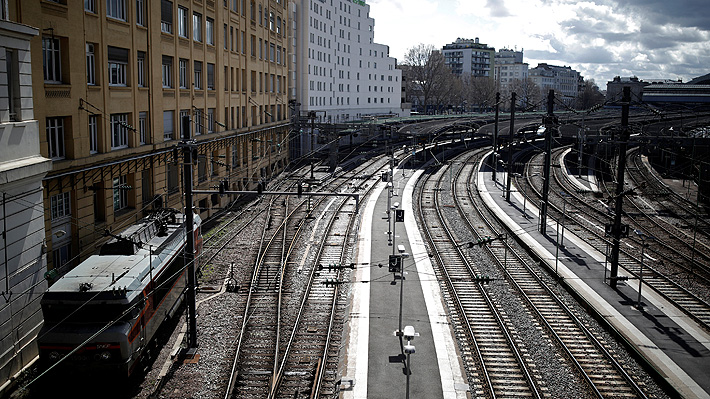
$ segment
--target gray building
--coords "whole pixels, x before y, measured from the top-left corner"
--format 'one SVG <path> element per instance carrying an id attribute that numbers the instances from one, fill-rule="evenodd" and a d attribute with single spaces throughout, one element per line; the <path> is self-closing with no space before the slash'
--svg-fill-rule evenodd
<path id="1" fill-rule="evenodd" d="M 550 65 L 546 63 L 541 63 L 536 67 L 529 70 L 529 76 L 541 90 L 544 97 L 550 89 L 554 90 L 557 97 L 561 101 L 571 105 L 577 97 L 580 89 L 580 83 L 582 79 L 580 73 L 567 66 L 560 66 Z"/>
<path id="2" fill-rule="evenodd" d="M 475 77 L 487 77 L 494 80 L 495 48 L 491 47 L 484 43 L 480 43 L 479 38 L 472 39 L 465 39 L 459 38 L 454 42 L 444 46 L 442 52 L 444 56 L 446 65 L 450 67 L 453 73 L 460 75 L 466 74 Z"/>
<path id="3" fill-rule="evenodd" d="M 30 39 L 39 34 L 38 29 L 7 20 L 6 2 L 2 2 L 2 18 L 0 24 L 0 214 L 4 232 L 0 255 L 0 260 L 3 264 L 0 268 L 2 299 L 0 303 L 0 395 L 5 395 L 13 379 L 36 360 L 38 353 L 35 340 L 43 321 L 39 300 L 48 286 L 44 275 L 46 268 L 45 217 L 44 212 L 42 179 L 51 168 L 51 161 L 40 155 L 39 121 L 34 120 L 30 48 Z M 57 210 L 63 209 L 68 203 L 58 204 Z"/>
<path id="4" fill-rule="evenodd" d="M 496 86 L 498 91 L 505 92 L 510 91 L 516 81 L 525 81 L 528 77 L 528 64 L 523 62 L 523 51 L 507 49 L 500 49 L 495 54 L 495 61 L 494 65 Z"/>

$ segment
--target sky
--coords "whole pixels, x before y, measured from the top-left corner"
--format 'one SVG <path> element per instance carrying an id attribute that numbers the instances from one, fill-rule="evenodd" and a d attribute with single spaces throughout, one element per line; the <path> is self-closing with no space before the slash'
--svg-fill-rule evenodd
<path id="1" fill-rule="evenodd" d="M 569 66 L 580 72 L 585 79 L 593 79 L 602 90 L 606 89 L 606 83 L 616 76 L 636 76 L 641 80 L 667 79 L 687 81 L 710 72 L 710 0 L 596 0 L 584 1 L 562 0 L 366 0 L 370 7 L 370 15 L 375 21 L 375 42 L 390 46 L 390 55 L 402 63 L 407 50 L 419 44 L 430 44 L 439 48 L 460 38 L 475 39 L 497 49 L 506 48 L 524 51 L 524 61 L 532 68 L 543 62 L 561 66 Z"/>

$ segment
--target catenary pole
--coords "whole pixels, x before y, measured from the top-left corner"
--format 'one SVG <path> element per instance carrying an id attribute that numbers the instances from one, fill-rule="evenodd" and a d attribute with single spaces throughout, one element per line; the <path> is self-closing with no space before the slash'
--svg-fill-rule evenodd
<path id="1" fill-rule="evenodd" d="M 189 115 L 186 115 L 181 118 L 181 125 L 183 133 L 183 142 L 181 143 L 183 147 L 183 179 L 185 196 L 186 252 L 184 258 L 187 265 L 187 272 L 188 286 L 186 292 L 186 299 L 188 310 L 188 350 L 197 348 L 196 313 L 195 295 L 196 285 L 194 255 L 195 246 L 192 189 L 193 182 L 192 169 L 193 154 L 192 153 L 192 146 L 190 142 L 191 136 L 191 123 Z"/>
<path id="2" fill-rule="evenodd" d="M 631 98 L 629 86 L 623 87 L 622 108 L 621 129 L 618 148 L 618 163 L 615 196 L 615 210 L 612 231 L 613 238 L 610 267 L 610 286 L 616 289 L 618 272 L 621 231 L 621 220 L 623 204 L 624 190 L 624 176 L 626 164 L 626 153 L 628 141 L 630 135 L 629 128 L 629 111 Z"/>

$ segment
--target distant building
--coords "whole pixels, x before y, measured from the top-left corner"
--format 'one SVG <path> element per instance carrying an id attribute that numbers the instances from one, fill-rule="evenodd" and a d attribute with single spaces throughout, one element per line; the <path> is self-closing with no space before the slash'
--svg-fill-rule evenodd
<path id="1" fill-rule="evenodd" d="M 446 65 L 450 67 L 453 73 L 460 75 L 470 75 L 474 77 L 487 77 L 494 80 L 495 48 L 479 42 L 479 38 L 472 39 L 465 39 L 459 38 L 454 42 L 444 46 L 442 52 L 444 56 Z"/>
<path id="2" fill-rule="evenodd" d="M 500 49 L 495 54 L 494 68 L 495 70 L 495 78 L 497 89 L 502 92 L 510 91 L 515 81 L 525 81 L 528 77 L 528 64 L 523 62 L 523 51 L 507 49 Z"/>
<path id="3" fill-rule="evenodd" d="M 11 381 L 24 369 L 33 363 L 38 354 L 35 340 L 43 320 L 40 305 L 41 294 L 47 289 L 47 281 L 44 277 L 47 264 L 42 180 L 51 167 L 51 160 L 40 155 L 39 122 L 34 118 L 30 47 L 31 40 L 39 34 L 39 29 L 8 21 L 4 3 L 0 23 L 0 213 L 3 232 L 3 243 L 0 258 L 3 264 L 0 268 L 0 276 L 3 282 L 0 304 L 0 322 L 4 328 L 0 338 L 0 396 L 4 396 Z"/>
<path id="4" fill-rule="evenodd" d="M 528 75 L 541 90 L 544 97 L 550 89 L 555 91 L 557 98 L 566 103 L 572 104 L 577 97 L 580 89 L 582 78 L 579 72 L 575 71 L 568 66 L 556 66 L 545 63 L 540 63 L 537 67 L 530 69 Z"/>
<path id="5" fill-rule="evenodd" d="M 630 86 L 632 101 L 638 101 L 642 98 L 643 88 L 651 83 L 640 80 L 637 76 L 629 77 L 623 77 L 617 76 L 611 81 L 607 82 L 607 86 L 606 101 L 609 103 L 617 102 L 622 99 L 623 87 Z"/>
<path id="6" fill-rule="evenodd" d="M 401 99 L 401 70 L 396 68 L 396 59 L 389 56 L 389 46 L 373 42 L 375 21 L 369 15 L 370 6 L 361 0 L 328 2 L 305 0 L 291 1 L 291 15 L 294 19 L 291 25 L 294 30 L 293 55 L 293 94 L 300 106 L 300 114 L 315 110 L 318 121 L 331 122 L 343 122 L 357 120 L 372 116 L 402 114 Z"/>

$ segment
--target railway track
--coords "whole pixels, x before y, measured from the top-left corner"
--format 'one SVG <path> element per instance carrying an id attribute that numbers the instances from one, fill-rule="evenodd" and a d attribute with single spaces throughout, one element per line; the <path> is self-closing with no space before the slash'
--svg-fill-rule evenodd
<path id="1" fill-rule="evenodd" d="M 331 267 L 337 262 L 341 267 L 350 255 L 350 234 L 337 234 L 330 231 L 351 231 L 356 213 L 354 201 L 325 197 L 313 202 L 304 198 L 291 205 L 289 198 L 273 197 L 271 204 L 280 202 L 286 207 L 267 210 L 270 219 L 264 226 L 261 242 L 242 314 L 242 326 L 236 346 L 231 375 L 224 398 L 279 398 L 307 393 L 314 397 L 320 397 L 321 391 L 330 396 L 337 390 L 335 378 L 339 353 L 339 338 L 342 332 L 342 312 L 338 312 L 339 284 L 333 283 L 340 280 L 344 269 Z M 353 190 L 366 189 L 374 175 L 385 163 L 380 157 L 356 167 L 353 172 L 336 177 L 320 189 L 336 191 L 347 185 L 351 186 L 355 177 L 360 177 Z M 317 242 L 315 256 L 303 251 L 303 242 Z M 312 215 L 324 215 L 316 219 L 312 219 Z M 308 232 L 312 233 L 311 237 L 303 237 Z"/>
<path id="2" fill-rule="evenodd" d="M 554 219 L 560 220 L 565 209 L 565 228 L 574 230 L 575 234 L 587 242 L 602 254 L 608 253 L 611 241 L 604 234 L 604 225 L 611 220 L 606 205 L 599 199 L 584 193 L 577 193 L 560 174 L 564 172 L 554 169 L 550 184 L 550 206 L 547 213 Z M 705 301 L 681 285 L 673 275 L 665 273 L 649 262 L 644 262 L 643 271 L 644 284 L 675 304 L 687 315 L 703 325 L 706 329 L 710 329 L 710 305 Z M 541 167 L 542 163 L 541 154 L 533 156 L 526 164 L 525 178 L 515 178 L 515 186 L 526 196 L 529 203 L 536 203 L 541 197 L 542 178 Z M 641 266 L 641 248 L 644 243 L 632 234 L 626 240 L 634 245 L 620 247 L 619 264 L 627 275 L 637 279 Z M 653 254 L 663 260 L 663 264 L 677 264 L 672 253 L 665 253 L 658 251 Z M 554 154 L 562 153 L 558 148 Z M 559 194 L 565 192 L 565 199 Z"/>
<path id="3" fill-rule="evenodd" d="M 542 397 L 538 385 L 533 379 L 534 369 L 524 360 L 510 327 L 482 285 L 473 283 L 482 272 L 471 264 L 456 243 L 441 212 L 442 207 L 439 201 L 439 195 L 441 180 L 446 178 L 445 168 L 441 168 L 426 178 L 419 200 L 419 213 L 424 222 L 424 235 L 434 251 L 437 266 L 437 276 L 446 288 L 445 296 L 450 307 L 455 313 L 451 316 L 462 339 L 462 351 L 467 354 L 464 358 L 475 393 L 480 396 L 497 397 L 527 396 L 537 398 Z"/>
<path id="4" fill-rule="evenodd" d="M 586 385 L 588 389 L 584 394 L 594 397 L 646 397 L 646 395 L 605 346 L 604 340 L 596 337 L 577 316 L 553 291 L 544 280 L 533 268 L 507 241 L 495 240 L 488 248 L 489 253 L 495 262 L 485 273 L 500 276 L 501 283 L 507 283 L 522 301 L 520 305 L 524 306 L 546 332 L 547 339 L 555 345 L 569 362 L 572 369 Z M 463 162 L 458 162 L 461 166 L 454 181 L 454 202 L 456 206 L 456 214 L 449 213 L 450 224 L 456 219 L 465 221 L 468 232 L 460 234 L 475 238 L 494 237 L 501 237 L 502 231 L 481 211 L 485 206 L 479 197 L 471 189 L 475 184 L 475 177 L 478 166 L 472 157 Z M 534 381 L 532 386 L 540 386 L 539 390 L 549 394 L 548 388 L 540 381 Z M 469 218 L 476 214 L 484 223 L 474 222 Z M 446 190 L 433 190 L 433 196 L 438 196 Z M 505 387 L 512 389 L 518 385 L 508 382 Z M 441 230 L 447 222 L 441 219 L 435 223 L 441 223 Z M 511 298 L 498 298 L 499 301 L 507 302 Z M 508 377 L 507 381 L 518 381 L 518 379 Z M 499 391 L 500 396 L 508 395 L 503 391 Z M 525 342 L 516 344 L 525 348 Z M 447 269 L 451 262 L 447 256 Z M 493 299 L 501 294 L 492 294 Z M 539 377 L 540 372 L 533 372 Z M 478 285 L 487 291 L 485 286 Z M 496 306 L 492 300 L 491 306 Z"/>

